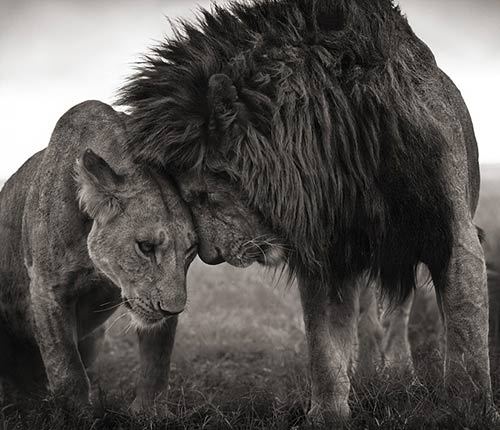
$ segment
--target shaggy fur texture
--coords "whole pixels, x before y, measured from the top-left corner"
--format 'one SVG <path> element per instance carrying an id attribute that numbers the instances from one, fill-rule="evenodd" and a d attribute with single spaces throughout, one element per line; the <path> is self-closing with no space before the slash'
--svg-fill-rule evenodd
<path id="1" fill-rule="evenodd" d="M 427 264 L 434 276 L 440 276 L 450 259 L 452 238 L 452 209 L 447 195 L 441 165 L 444 138 L 423 94 L 426 83 L 433 80 L 438 70 L 431 51 L 415 36 L 399 10 L 388 0 L 264 0 L 201 12 L 198 25 L 183 23 L 174 38 L 159 45 L 138 66 L 137 72 L 121 90 L 120 103 L 130 107 L 131 121 L 129 151 L 143 162 L 162 165 L 172 172 L 192 169 L 226 174 L 244 190 L 251 208 L 260 212 L 276 233 L 285 238 L 293 250 L 288 258 L 293 271 L 301 276 L 316 277 L 337 290 L 354 276 L 366 271 L 381 279 L 385 291 L 393 298 L 404 299 L 415 285 L 415 269 L 419 260 Z"/>

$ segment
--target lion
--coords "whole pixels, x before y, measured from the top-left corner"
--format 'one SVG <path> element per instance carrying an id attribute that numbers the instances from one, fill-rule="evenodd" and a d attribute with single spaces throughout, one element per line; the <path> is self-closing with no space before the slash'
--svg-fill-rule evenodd
<path id="1" fill-rule="evenodd" d="M 360 287 L 372 278 L 395 304 L 404 302 L 414 289 L 417 265 L 425 263 L 435 284 L 446 333 L 445 384 L 458 400 L 476 396 L 485 402 L 485 410 L 494 411 L 488 361 L 488 309 L 484 256 L 473 221 L 479 194 L 478 152 L 471 119 L 460 93 L 450 78 L 438 67 L 431 51 L 413 32 L 400 11 L 390 0 L 264 0 L 201 11 L 198 25 L 184 22 L 172 38 L 160 43 L 147 55 L 120 90 L 119 104 L 126 106 L 131 117 L 127 148 L 129 154 L 147 167 L 163 166 L 174 177 L 181 194 L 191 208 L 200 243 L 199 256 L 211 265 L 224 261 L 243 267 L 255 261 L 270 265 L 283 260 L 298 283 L 303 309 L 311 379 L 311 402 L 308 414 L 313 421 L 342 421 L 349 418 L 350 366 L 355 360 Z"/>
<path id="2" fill-rule="evenodd" d="M 166 178 L 145 171 L 132 163 L 123 152 L 126 135 L 126 117 L 99 101 L 87 101 L 72 108 L 59 119 L 47 148 L 35 154 L 6 182 L 0 194 L 0 243 L 4 244 L 0 257 L 0 377 L 24 393 L 44 393 L 46 388 L 78 405 L 89 404 L 89 381 L 86 370 L 95 358 L 104 323 L 122 303 L 128 308 L 137 328 L 141 361 L 134 410 L 150 407 L 167 389 L 169 364 L 178 317 L 186 305 L 186 272 L 196 253 L 196 239 L 190 213 L 173 186 Z"/>

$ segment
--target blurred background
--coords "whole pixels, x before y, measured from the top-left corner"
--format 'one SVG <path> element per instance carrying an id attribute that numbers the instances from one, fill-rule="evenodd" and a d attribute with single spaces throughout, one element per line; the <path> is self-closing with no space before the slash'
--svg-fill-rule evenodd
<path id="1" fill-rule="evenodd" d="M 66 0 L 41 1 L 33 0 L 0 0 L 0 135 L 2 139 L 0 161 L 0 178 L 7 178 L 32 154 L 46 145 L 56 121 L 68 108 L 87 99 L 98 99 L 109 103 L 113 101 L 115 91 L 131 71 L 131 66 L 149 46 L 172 32 L 166 18 L 192 17 L 199 6 L 209 7 L 209 0 L 147 0 L 139 2 L 132 0 L 94 0 L 88 1 Z M 461 90 L 472 114 L 480 149 L 482 163 L 500 162 L 500 145 L 497 124 L 499 117 L 498 102 L 500 95 L 500 0 L 399 0 L 402 9 L 416 32 L 433 50 L 439 64 L 452 78 Z"/>

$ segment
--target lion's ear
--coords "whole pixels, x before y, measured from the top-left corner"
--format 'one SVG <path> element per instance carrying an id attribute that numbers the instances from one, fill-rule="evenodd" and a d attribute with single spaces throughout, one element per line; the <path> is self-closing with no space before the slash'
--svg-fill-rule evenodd
<path id="1" fill-rule="evenodd" d="M 239 107 L 237 90 L 232 81 L 226 74 L 215 74 L 210 77 L 208 85 L 208 105 L 211 113 L 210 128 L 212 132 L 225 132 L 230 128 L 237 118 Z"/>
<path id="2" fill-rule="evenodd" d="M 118 214 L 121 210 L 121 206 L 117 191 L 124 182 L 124 177 L 117 174 L 104 159 L 100 157 L 88 148 L 77 161 L 75 170 L 76 172 L 75 177 L 78 187 L 78 198 L 81 209 L 85 212 L 92 218 L 104 223 Z"/>

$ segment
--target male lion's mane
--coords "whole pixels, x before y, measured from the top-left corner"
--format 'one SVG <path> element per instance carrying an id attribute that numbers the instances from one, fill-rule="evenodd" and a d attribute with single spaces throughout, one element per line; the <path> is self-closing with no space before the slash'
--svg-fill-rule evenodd
<path id="1" fill-rule="evenodd" d="M 303 277 L 315 278 L 337 289 L 354 276 L 367 271 L 380 279 L 385 290 L 392 298 L 403 299 L 415 285 L 415 267 L 421 261 L 428 265 L 434 277 L 442 275 L 451 255 L 453 214 L 442 166 L 445 138 L 431 112 L 428 84 L 436 81 L 438 70 L 431 51 L 415 36 L 401 12 L 388 0 L 265 0 L 223 8 L 215 6 L 211 12 L 202 9 L 197 25 L 184 22 L 173 38 L 158 45 L 137 67 L 137 71 L 120 91 L 120 103 L 130 107 L 129 150 L 142 162 L 161 165 L 171 172 L 193 170 L 227 174 L 246 193 L 250 207 L 260 212 L 273 229 L 287 240 L 293 249 L 288 258 L 292 271 Z"/>

